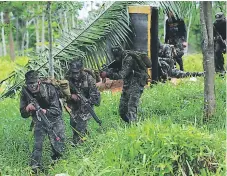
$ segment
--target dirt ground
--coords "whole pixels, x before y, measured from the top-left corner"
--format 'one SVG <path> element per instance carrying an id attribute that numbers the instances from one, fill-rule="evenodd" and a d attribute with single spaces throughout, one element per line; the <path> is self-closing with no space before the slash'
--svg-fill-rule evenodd
<path id="1" fill-rule="evenodd" d="M 103 83 L 102 81 L 95 84 L 97 85 L 97 86 L 100 91 L 104 91 L 108 90 L 114 92 L 121 92 L 122 90 L 123 84 L 123 80 L 111 80 L 107 78 Z M 180 80 L 181 79 L 173 78 L 172 77 L 171 82 L 172 84 L 177 85 L 177 84 Z"/>
<path id="2" fill-rule="evenodd" d="M 96 83 L 97 86 L 100 91 L 111 90 L 109 91 L 116 92 L 121 92 L 122 90 L 123 84 L 123 80 L 111 80 L 107 78 L 105 81 L 103 81 Z"/>

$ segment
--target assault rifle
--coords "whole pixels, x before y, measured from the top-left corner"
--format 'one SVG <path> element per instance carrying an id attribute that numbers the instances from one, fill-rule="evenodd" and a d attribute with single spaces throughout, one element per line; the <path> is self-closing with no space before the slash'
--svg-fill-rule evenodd
<path id="1" fill-rule="evenodd" d="M 51 130 L 55 137 L 56 141 L 60 141 L 60 139 L 55 132 L 53 128 L 53 126 L 50 122 L 47 117 L 42 110 L 42 109 L 35 98 L 32 97 L 26 89 L 24 86 L 23 91 L 28 98 L 30 103 L 32 103 L 35 108 L 36 113 L 36 117 L 38 121 L 43 121 L 47 130 Z M 30 125 L 30 129 L 32 128 Z"/>
<path id="2" fill-rule="evenodd" d="M 119 69 L 117 70 L 121 69 L 122 65 L 122 63 L 120 61 L 114 60 L 113 61 L 108 64 L 109 65 L 103 64 L 101 70 L 99 70 L 100 72 L 104 71 L 108 71 L 112 69 Z"/>
<path id="3" fill-rule="evenodd" d="M 102 122 L 98 117 L 94 111 L 93 109 L 88 102 L 88 101 L 76 87 L 72 85 L 73 84 L 69 82 L 70 86 L 70 87 L 73 91 L 74 92 L 76 93 L 82 103 L 83 105 L 84 103 L 84 105 L 90 114 L 99 125 L 101 126 Z"/>
<path id="4" fill-rule="evenodd" d="M 111 73 L 114 72 L 118 72 L 121 68 L 122 67 L 122 63 L 120 61 L 114 60 L 113 61 L 108 64 L 109 65 L 103 64 L 102 67 L 99 71 L 100 73 L 104 71 L 107 72 Z M 101 81 L 104 83 L 106 82 L 106 78 Z"/>

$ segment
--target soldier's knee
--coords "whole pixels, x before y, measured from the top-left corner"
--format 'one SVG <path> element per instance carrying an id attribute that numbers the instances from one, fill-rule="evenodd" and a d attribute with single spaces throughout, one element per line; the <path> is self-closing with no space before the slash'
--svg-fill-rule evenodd
<path id="1" fill-rule="evenodd" d="M 43 141 L 39 142 L 35 142 L 34 148 L 35 152 L 41 152 L 42 150 L 42 145 L 43 147 L 42 142 Z"/>

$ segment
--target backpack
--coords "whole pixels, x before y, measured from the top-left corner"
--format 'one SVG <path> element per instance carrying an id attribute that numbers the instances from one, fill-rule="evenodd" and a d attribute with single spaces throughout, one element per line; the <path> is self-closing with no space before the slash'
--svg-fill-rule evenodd
<path id="1" fill-rule="evenodd" d="M 136 52 L 138 51 L 125 50 L 125 52 L 126 56 L 124 57 L 131 56 L 136 59 L 139 66 L 143 69 L 151 68 L 151 61 L 148 57 L 146 53 Z"/>
<path id="2" fill-rule="evenodd" d="M 42 83 L 49 84 L 53 85 L 55 87 L 58 94 L 60 98 L 62 98 L 69 99 L 71 96 L 69 84 L 68 80 L 60 80 L 48 78 L 42 78 L 41 81 Z"/>
<path id="3" fill-rule="evenodd" d="M 101 80 L 99 75 L 99 71 L 88 68 L 84 68 L 84 70 L 82 71 L 84 71 L 92 76 L 96 81 L 96 83 L 100 82 Z"/>

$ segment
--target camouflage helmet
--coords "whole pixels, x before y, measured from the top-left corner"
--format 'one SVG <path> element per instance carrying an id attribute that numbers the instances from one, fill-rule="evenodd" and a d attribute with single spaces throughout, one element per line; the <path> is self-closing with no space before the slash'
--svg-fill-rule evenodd
<path id="1" fill-rule="evenodd" d="M 215 14 L 215 19 L 219 21 L 219 20 L 223 20 L 224 18 L 224 14 L 221 12 L 219 12 Z"/>
<path id="2" fill-rule="evenodd" d="M 78 60 L 73 60 L 70 64 L 70 71 L 73 72 L 80 72 L 83 68 L 83 63 L 82 59 L 76 59 Z"/>

